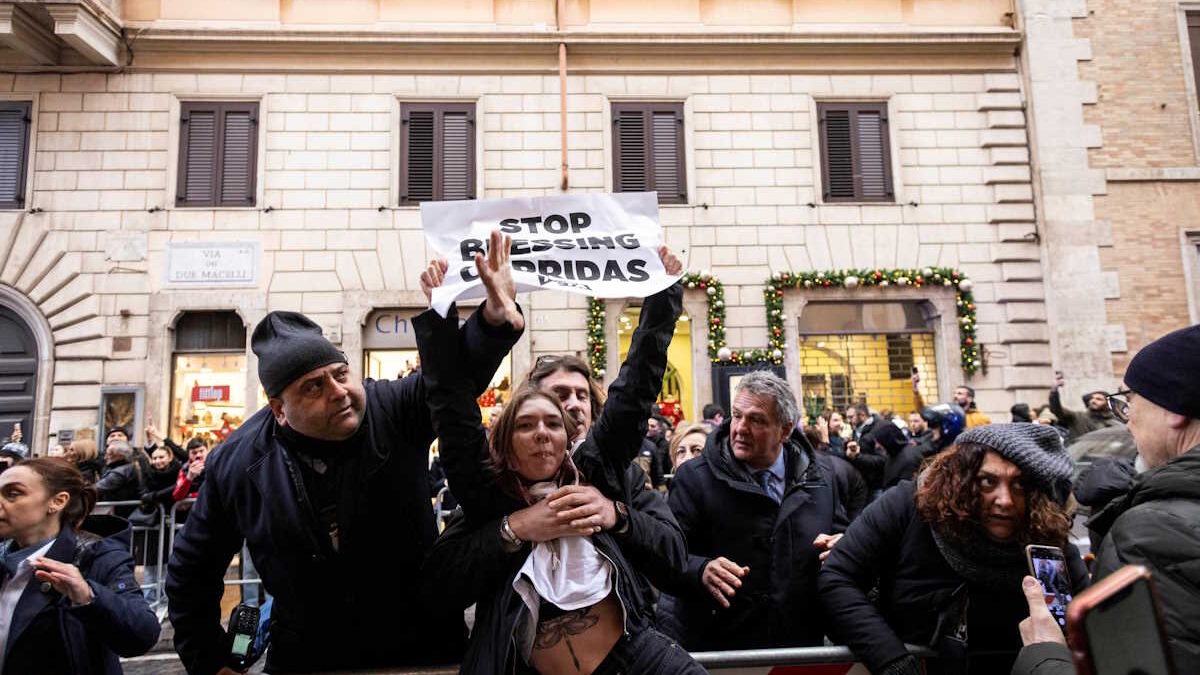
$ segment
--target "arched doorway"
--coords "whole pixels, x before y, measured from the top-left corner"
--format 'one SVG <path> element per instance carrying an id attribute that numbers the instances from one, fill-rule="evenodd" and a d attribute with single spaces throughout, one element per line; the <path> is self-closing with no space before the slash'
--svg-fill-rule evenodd
<path id="1" fill-rule="evenodd" d="M 37 390 L 38 365 L 39 361 L 37 343 L 33 332 L 23 319 L 10 308 L 0 305 L 0 441 L 11 436 L 15 424 L 20 423 L 25 444 L 32 446 L 34 430 L 33 424 Z"/>

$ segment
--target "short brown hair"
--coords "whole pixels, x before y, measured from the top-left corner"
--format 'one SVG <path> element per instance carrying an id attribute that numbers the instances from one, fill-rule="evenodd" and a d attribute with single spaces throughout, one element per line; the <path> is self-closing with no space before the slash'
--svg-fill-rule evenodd
<path id="1" fill-rule="evenodd" d="M 23 461 L 15 465 L 30 469 L 40 477 L 50 495 L 65 491 L 69 497 L 68 505 L 60 512 L 60 523 L 77 530 L 96 503 L 98 498 L 95 488 L 86 484 L 82 475 L 76 466 L 68 460 L 58 457 L 43 457 Z"/>
<path id="2" fill-rule="evenodd" d="M 929 526 L 940 533 L 960 539 L 966 538 L 977 524 L 981 496 L 975 479 L 989 450 L 987 446 L 974 443 L 959 443 L 947 449 L 925 462 L 922 468 L 916 499 L 917 512 Z M 1026 513 L 1018 537 L 1021 544 L 1038 544 L 1056 546 L 1065 546 L 1072 522 L 1065 508 L 1059 505 L 1044 491 L 1030 483 L 1026 498 Z"/>
<path id="3" fill-rule="evenodd" d="M 591 414 L 591 418 L 593 422 L 599 419 L 606 399 L 605 391 L 600 382 L 593 378 L 588 364 L 582 359 L 573 355 L 555 355 L 539 357 L 528 375 L 527 380 L 530 385 L 540 389 L 542 381 L 551 374 L 561 371 L 577 373 L 583 376 L 589 384 Z"/>
<path id="4" fill-rule="evenodd" d="M 553 481 L 558 484 L 578 480 L 578 474 L 570 457 L 570 443 L 576 432 L 576 421 L 567 414 L 558 398 L 533 386 L 526 385 L 520 388 L 514 395 L 492 427 L 489 446 L 489 459 L 487 469 L 501 490 L 509 496 L 527 503 L 532 503 L 521 479 L 513 467 L 512 461 L 515 451 L 512 441 L 517 415 L 524 403 L 530 400 L 540 398 L 551 402 L 562 417 L 567 436 L 566 456 Z"/>

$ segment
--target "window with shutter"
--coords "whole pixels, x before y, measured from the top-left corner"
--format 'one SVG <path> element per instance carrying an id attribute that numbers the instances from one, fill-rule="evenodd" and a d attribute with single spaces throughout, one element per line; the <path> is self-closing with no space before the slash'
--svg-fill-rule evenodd
<path id="1" fill-rule="evenodd" d="M 256 198 L 257 121 L 259 104 L 251 102 L 186 102 L 181 105 L 180 147 L 176 202 L 177 206 L 197 207 L 255 206 Z"/>
<path id="2" fill-rule="evenodd" d="M 894 197 L 892 181 L 886 103 L 823 103 L 818 105 L 818 111 L 822 157 L 823 201 L 892 201 Z"/>
<path id="3" fill-rule="evenodd" d="M 25 190 L 29 159 L 29 137 L 31 121 L 31 103 L 19 101 L 2 101 L 0 105 L 0 209 L 22 209 L 25 205 Z"/>
<path id="4" fill-rule="evenodd" d="M 687 203 L 687 197 L 683 132 L 683 103 L 659 102 L 624 102 L 612 104 L 613 136 L 614 192 L 657 191 L 659 203 Z"/>
<path id="5" fill-rule="evenodd" d="M 428 201 L 463 200 L 475 198 L 475 132 L 474 103 L 402 103 L 401 112 L 400 204 L 412 204 Z"/>

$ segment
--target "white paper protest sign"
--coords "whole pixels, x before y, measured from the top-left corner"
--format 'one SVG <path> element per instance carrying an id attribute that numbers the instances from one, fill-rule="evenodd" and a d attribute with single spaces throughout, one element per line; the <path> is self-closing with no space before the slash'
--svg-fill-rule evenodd
<path id="1" fill-rule="evenodd" d="M 656 192 L 611 194 L 581 193 L 537 197 L 463 201 L 427 202 L 421 205 L 422 228 L 431 247 L 447 259 L 448 269 L 442 285 L 433 292 L 431 306 L 443 317 L 456 299 L 484 298 L 486 294 L 474 265 L 474 255 L 487 249 L 490 233 L 496 229 L 512 237 L 511 258 L 514 279 L 520 292 L 553 289 L 602 298 L 645 297 L 668 287 L 678 278 L 667 275 L 657 252 L 662 240 Z"/>

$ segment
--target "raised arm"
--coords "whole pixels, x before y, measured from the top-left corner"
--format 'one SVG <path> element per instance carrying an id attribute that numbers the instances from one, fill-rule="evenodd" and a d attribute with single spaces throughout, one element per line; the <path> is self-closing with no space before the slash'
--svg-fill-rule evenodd
<path id="1" fill-rule="evenodd" d="M 599 454 L 586 453 L 576 459 L 580 469 L 596 483 L 618 484 L 627 465 L 637 456 L 646 433 L 647 420 L 660 393 L 667 363 L 667 353 L 677 321 L 682 311 L 682 284 L 677 283 L 645 299 L 641 311 L 638 325 L 631 338 L 629 351 L 616 379 L 609 387 L 605 404 L 600 415 L 589 432 L 588 439 Z M 678 261 L 665 247 L 660 252 L 669 273 L 678 268 Z M 603 474 L 603 479 L 592 474 L 598 470 Z"/>
<path id="2" fill-rule="evenodd" d="M 221 599 L 224 591 L 223 578 L 234 554 L 241 549 L 243 539 L 225 505 L 225 497 L 221 493 L 224 474 L 219 470 L 224 449 L 218 449 L 210 458 L 212 475 L 202 486 L 199 498 L 193 506 L 185 526 L 176 537 L 169 561 L 165 588 L 168 599 L 169 616 L 174 629 L 174 645 L 189 675 L 211 675 L 224 667 L 228 658 L 230 645 L 221 623 Z"/>
<path id="3" fill-rule="evenodd" d="M 416 317 L 413 322 L 422 363 L 421 382 L 434 432 L 439 439 L 439 451 L 447 479 L 469 522 L 477 524 L 512 511 L 512 501 L 493 488 L 484 473 L 489 446 L 475 398 L 482 389 L 477 386 L 480 378 L 486 384 L 511 346 L 511 341 L 494 357 L 495 363 L 482 366 L 472 361 L 470 356 L 479 346 L 470 342 L 471 334 L 486 340 L 488 331 L 481 326 L 473 333 L 469 321 L 463 340 L 459 339 L 457 309 L 453 306 L 444 319 L 431 309 Z M 478 314 L 494 329 L 496 320 L 504 323 L 502 330 L 510 335 L 519 335 L 524 326 L 524 320 L 514 300 L 515 289 L 509 259 L 511 238 L 492 232 L 489 259 L 477 254 L 475 263 L 488 294 L 484 307 L 472 318 L 478 324 Z M 422 274 L 421 283 L 428 296 L 441 284 L 445 270 L 444 262 L 434 260 Z M 474 370 L 491 365 L 483 377 Z M 492 342 L 490 348 L 500 348 L 501 343 Z"/>

